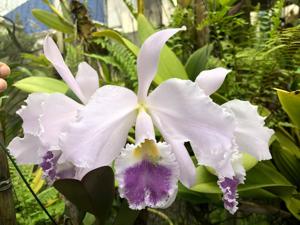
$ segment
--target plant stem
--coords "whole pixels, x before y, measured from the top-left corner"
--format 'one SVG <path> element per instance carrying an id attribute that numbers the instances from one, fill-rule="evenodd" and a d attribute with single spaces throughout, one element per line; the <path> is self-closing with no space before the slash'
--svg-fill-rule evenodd
<path id="1" fill-rule="evenodd" d="M 23 181 L 35 199 L 42 209 L 47 215 L 48 217 L 54 225 L 57 225 L 56 221 L 54 219 L 49 213 L 42 203 L 38 197 L 34 192 L 30 186 L 26 179 L 12 157 L 9 152 L 3 144 L 4 143 L 0 142 L 0 145 L 2 149 L 5 153 L 17 171 Z"/>
<path id="2" fill-rule="evenodd" d="M 169 225 L 174 225 L 170 218 L 168 216 L 162 212 L 158 210 L 150 208 L 147 208 L 148 211 L 157 215 L 169 223 Z"/>

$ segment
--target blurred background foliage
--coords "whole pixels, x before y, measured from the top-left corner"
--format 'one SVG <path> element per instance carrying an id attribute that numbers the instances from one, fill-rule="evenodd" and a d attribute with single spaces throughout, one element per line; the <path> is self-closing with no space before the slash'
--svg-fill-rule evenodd
<path id="1" fill-rule="evenodd" d="M 299 224 L 300 216 L 300 148 L 300 82 L 300 38 L 299 1 L 269 0 L 264 1 L 246 0 L 188 0 L 168 1 L 174 9 L 167 24 L 163 24 L 161 19 L 151 8 L 162 1 L 131 1 L 123 0 L 135 21 L 137 30 L 131 33 L 123 33 L 91 19 L 86 3 L 74 0 L 60 0 L 59 9 L 47 0 L 43 0 L 50 10 L 32 9 L 34 17 L 51 29 L 51 34 L 56 40 L 71 70 L 75 73 L 79 62 L 86 61 L 98 71 L 101 85 L 110 84 L 122 85 L 132 89 L 137 89 L 136 59 L 141 43 L 158 28 L 187 26 L 187 31 L 177 35 L 168 42 L 168 48 L 164 48 L 161 56 L 164 60 L 160 65 L 153 87 L 170 77 L 188 78 L 192 80 L 203 70 L 222 66 L 232 70 L 222 87 L 212 98 L 219 104 L 235 98 L 246 100 L 258 105 L 262 115 L 267 116 L 267 124 L 276 131 L 270 147 L 273 159 L 269 161 L 257 163 L 246 155 L 244 160 L 248 170 L 246 183 L 239 188 L 240 198 L 240 209 L 233 217 L 223 209 L 220 192 L 216 184 L 216 177 L 203 167 L 198 167 L 197 183 L 192 189 L 187 189 L 181 185 L 177 199 L 170 208 L 162 210 L 148 209 L 138 213 L 130 211 L 124 202 L 116 196 L 106 224 L 162 224 L 187 225 L 234 224 L 238 225 Z M 41 40 L 46 36 L 45 32 L 30 34 L 24 32 L 21 21 L 4 18 L 1 24 L 0 59 L 11 66 L 12 74 L 8 80 L 10 87 L 1 96 L 0 120 L 2 140 L 7 145 L 12 138 L 22 133 L 20 118 L 14 114 L 21 105 L 29 92 L 58 92 L 66 93 L 67 89 L 62 82 L 52 79 L 60 79 L 49 63 L 41 53 Z M 53 187 L 47 186 L 43 179 L 41 170 L 36 166 L 23 166 L 21 169 L 37 195 L 58 224 L 95 224 L 94 216 L 74 209 L 74 205 L 65 200 Z M 41 210 L 13 167 L 11 167 L 18 224 L 51 224 L 45 213 Z"/>

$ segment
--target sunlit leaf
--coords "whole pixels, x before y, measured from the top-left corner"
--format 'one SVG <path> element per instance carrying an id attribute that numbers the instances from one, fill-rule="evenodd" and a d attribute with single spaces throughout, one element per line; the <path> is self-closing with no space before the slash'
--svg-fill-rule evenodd
<path id="1" fill-rule="evenodd" d="M 62 93 L 66 93 L 68 89 L 68 86 L 62 81 L 53 78 L 33 76 L 34 77 L 28 77 L 16 82 L 16 83 L 13 85 L 19 89 L 29 93 L 39 92 L 48 93 L 56 93 L 54 92 Z"/>
<path id="2" fill-rule="evenodd" d="M 37 9 L 33 9 L 32 12 L 33 16 L 38 20 L 50 28 L 60 31 L 64 33 L 73 33 L 74 31 L 74 26 L 64 21 L 55 14 L 45 10 Z"/>
<path id="3" fill-rule="evenodd" d="M 121 44 L 122 44 L 126 47 L 133 53 L 137 56 L 138 55 L 139 47 L 138 47 L 130 41 L 127 39 L 123 37 L 117 32 L 113 30 L 101 30 L 103 31 L 99 31 L 92 33 L 93 38 L 94 37 L 107 37 L 113 39 Z"/>
<path id="4" fill-rule="evenodd" d="M 277 90 L 277 94 L 279 98 L 281 104 L 284 110 L 289 116 L 292 121 L 297 128 L 300 129 L 300 91 L 289 92 L 284 90 L 276 89 Z"/>

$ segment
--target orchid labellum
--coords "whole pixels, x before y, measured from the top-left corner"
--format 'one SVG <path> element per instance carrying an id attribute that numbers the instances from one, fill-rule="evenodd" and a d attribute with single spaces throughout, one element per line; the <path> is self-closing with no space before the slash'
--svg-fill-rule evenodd
<path id="1" fill-rule="evenodd" d="M 64 157 L 78 167 L 89 167 L 93 168 L 111 164 L 115 160 L 116 177 L 118 181 L 120 194 L 127 199 L 131 208 L 140 209 L 147 207 L 166 207 L 172 203 L 176 196 L 178 178 L 187 188 L 195 183 L 195 167 L 185 147 L 186 142 L 190 143 L 199 163 L 214 168 L 221 177 L 226 177 L 233 179 L 235 172 L 230 159 L 234 153 L 234 135 L 235 129 L 234 116 L 226 110 L 214 103 L 206 93 L 195 83 L 191 81 L 176 79 L 171 79 L 164 82 L 148 94 L 150 85 L 157 71 L 160 52 L 169 38 L 182 29 L 167 29 L 158 32 L 149 37 L 142 46 L 137 61 L 137 68 L 139 85 L 137 95 L 132 91 L 123 87 L 108 85 L 102 87 L 97 90 L 88 103 L 79 113 L 76 121 L 71 123 L 62 139 L 61 146 Z M 135 144 L 127 144 L 124 148 L 129 131 L 135 124 Z M 164 142 L 156 142 L 155 127 L 164 138 Z"/>
<path id="2" fill-rule="evenodd" d="M 61 160 L 61 153 L 59 145 L 59 138 L 67 124 L 74 120 L 78 110 L 84 106 L 62 94 L 56 93 L 52 94 L 38 93 L 34 93 L 29 95 L 26 101 L 27 105 L 23 107 L 17 112 L 23 120 L 24 138 L 17 137 L 12 140 L 8 148 L 19 164 L 40 164 L 44 171 L 45 176 L 52 181 L 57 178 L 72 177 L 76 176 L 77 172 L 71 164 Z M 78 72 L 75 79 L 63 59 L 58 48 L 50 37 L 47 37 L 44 42 L 44 53 L 47 58 L 53 65 L 60 75 L 70 88 L 83 103 L 87 103 L 88 99 L 99 86 L 98 76 L 96 71 L 85 62 L 79 64 Z"/>

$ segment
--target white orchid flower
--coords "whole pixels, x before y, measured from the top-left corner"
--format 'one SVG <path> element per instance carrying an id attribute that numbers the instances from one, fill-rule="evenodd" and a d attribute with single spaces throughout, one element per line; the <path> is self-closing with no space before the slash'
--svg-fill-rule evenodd
<path id="1" fill-rule="evenodd" d="M 237 200 L 238 195 L 237 192 L 237 188 L 238 184 L 243 183 L 245 179 L 245 171 L 241 163 L 241 153 L 244 152 L 249 154 L 259 160 L 267 160 L 272 158 L 269 149 L 269 141 L 274 132 L 272 129 L 265 127 L 264 118 L 258 114 L 257 107 L 247 101 L 235 100 L 237 99 L 226 102 L 226 103 L 220 106 L 228 111 L 234 116 L 235 122 L 234 139 L 236 151 L 232 158 L 232 162 L 235 172 L 235 176 L 231 178 L 218 174 L 219 178 L 219 182 L 218 183 L 224 195 L 223 198 L 224 206 L 229 212 L 233 214 L 236 212 L 238 203 Z M 203 91 L 209 96 L 220 88 L 230 70 L 223 68 L 217 68 L 210 70 L 202 71 L 196 79 L 196 82 Z"/>
<path id="2" fill-rule="evenodd" d="M 185 142 L 190 142 L 199 163 L 212 167 L 222 176 L 232 178 L 235 174 L 230 161 L 233 153 L 234 117 L 216 104 L 193 82 L 179 79 L 171 79 L 164 82 L 148 95 L 150 85 L 157 71 L 160 52 L 168 39 L 181 29 L 168 29 L 157 32 L 148 38 L 142 46 L 137 61 L 137 68 L 139 85 L 137 95 L 127 88 L 110 85 L 104 86 L 97 90 L 88 103 L 79 113 L 76 121 L 71 124 L 61 142 L 63 156 L 79 167 L 98 167 L 111 164 L 115 160 L 116 177 L 118 181 L 120 194 L 128 200 L 131 208 L 141 209 L 147 206 L 154 207 L 166 207 L 176 198 L 178 178 L 186 186 L 190 187 L 195 181 L 195 167 L 185 147 Z M 130 128 L 135 125 L 135 145 L 129 144 L 124 148 Z M 159 130 L 165 141 L 156 143 L 154 126 Z"/>
<path id="3" fill-rule="evenodd" d="M 8 146 L 8 148 L 19 164 L 40 164 L 44 171 L 45 176 L 51 180 L 58 178 L 71 177 L 77 177 L 77 172 L 71 164 L 60 159 L 61 153 L 59 145 L 59 138 L 66 125 L 76 118 L 77 111 L 83 107 L 83 105 L 62 94 L 56 93 L 52 94 L 38 93 L 34 93 L 29 95 L 26 101 L 27 105 L 23 107 L 17 112 L 23 120 L 24 138 L 17 137 L 12 140 Z M 54 42 L 50 37 L 46 37 L 44 44 L 44 53 L 47 58 L 54 66 L 60 75 L 70 88 L 83 103 L 86 103 L 90 97 L 98 88 L 99 84 L 97 72 L 85 62 L 80 63 L 76 77 L 75 79 L 65 63 L 61 55 L 59 50 Z M 79 178 L 83 175 L 79 175 Z"/>

